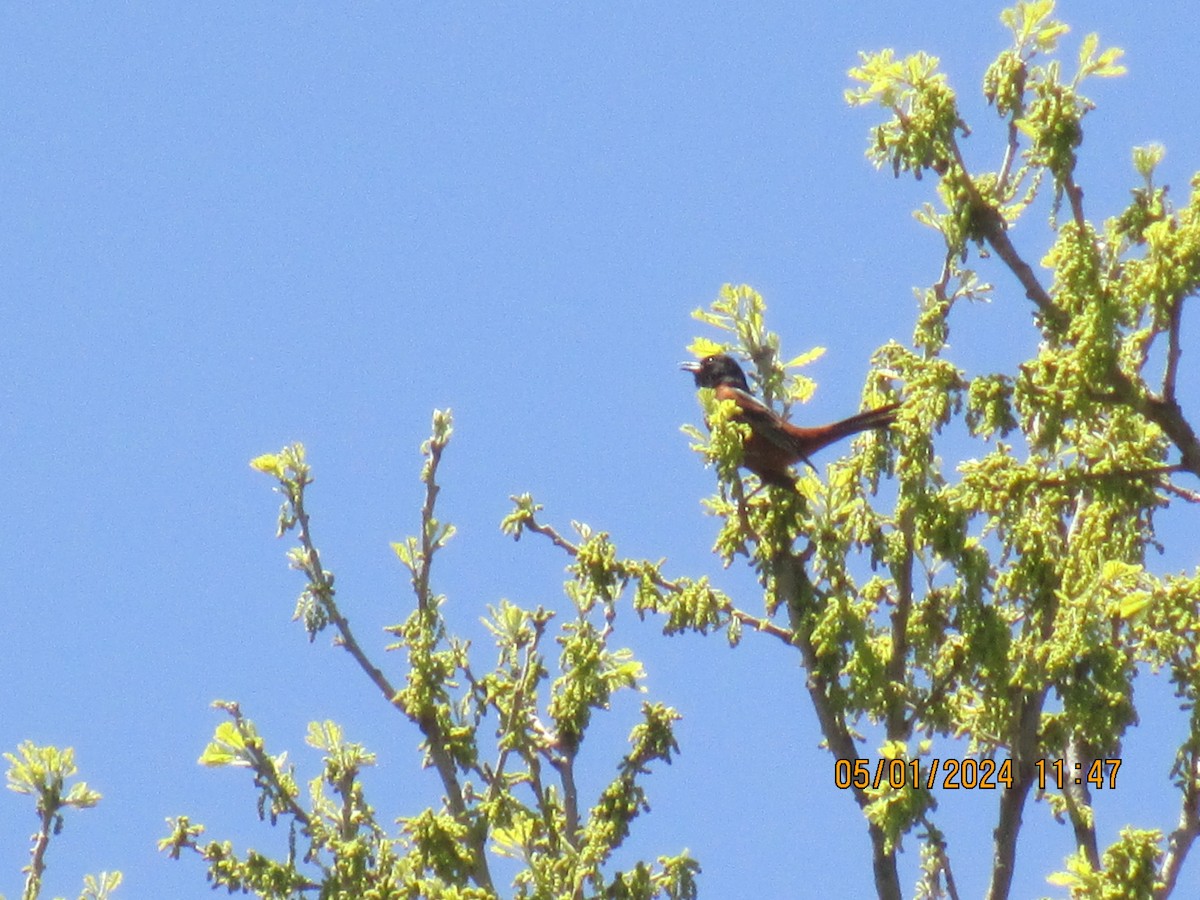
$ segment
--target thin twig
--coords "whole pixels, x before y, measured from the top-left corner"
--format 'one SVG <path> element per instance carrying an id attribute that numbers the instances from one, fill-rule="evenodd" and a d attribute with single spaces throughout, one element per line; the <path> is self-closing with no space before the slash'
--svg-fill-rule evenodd
<path id="1" fill-rule="evenodd" d="M 973 221 L 979 234 L 1015 275 L 1025 289 L 1027 297 L 1032 300 L 1046 319 L 1061 328 L 1066 325 L 1064 315 L 1054 304 L 1049 294 L 1041 284 L 1033 270 L 1017 252 L 1007 234 L 1007 226 L 1001 213 L 983 198 L 969 173 L 957 141 L 951 141 L 951 147 L 957 167 L 967 191 L 972 210 Z"/>
<path id="2" fill-rule="evenodd" d="M 532 514 L 525 519 L 525 527 L 534 532 L 548 538 L 553 544 L 561 549 L 573 558 L 578 555 L 578 546 L 564 538 L 551 526 L 541 525 Z"/>
<path id="3" fill-rule="evenodd" d="M 291 499 L 299 530 L 299 542 L 305 553 L 307 574 L 314 588 L 314 593 L 337 632 L 336 643 L 346 649 L 390 704 L 403 711 L 396 699 L 397 692 L 382 671 L 371 662 L 355 637 L 348 621 L 341 613 L 334 599 L 334 589 L 329 574 L 322 567 L 319 554 L 311 536 L 309 516 L 303 503 L 303 487 L 310 482 L 306 479 L 299 484 L 299 489 Z"/>
<path id="4" fill-rule="evenodd" d="M 1011 170 L 1019 149 L 1019 137 L 1020 133 L 1017 123 L 1024 113 L 1025 88 L 1028 72 L 1026 60 L 1022 58 L 1020 67 L 1013 77 L 1014 94 L 1018 99 L 1017 105 L 1012 109 L 1008 120 L 1007 133 L 1007 142 L 1003 161 L 997 181 L 997 195 L 1003 198 L 1006 194 Z"/>
<path id="5" fill-rule="evenodd" d="M 527 699 L 525 689 L 534 668 L 540 664 L 538 646 L 544 631 L 544 621 L 535 620 L 534 638 L 526 645 L 524 656 L 511 701 L 507 719 L 497 703 L 493 699 L 490 704 L 496 709 L 499 718 L 498 733 L 503 735 L 522 726 L 519 720 L 528 718 L 531 714 L 526 708 Z M 503 791 L 507 789 L 505 774 L 510 754 L 515 750 L 511 741 L 500 740 L 500 752 L 495 767 L 485 778 L 489 783 L 486 803 L 490 805 L 496 802 Z M 465 674 L 475 688 L 479 685 L 468 668 Z"/>
<path id="6" fill-rule="evenodd" d="M 755 616 L 735 606 L 730 606 L 725 611 L 742 625 L 776 638 L 789 645 L 793 643 L 792 632 L 775 624 L 768 619 Z M 551 543 L 565 552 L 573 558 L 578 555 L 579 548 L 560 534 L 553 526 L 545 525 L 537 521 L 534 516 L 530 515 L 525 519 L 525 527 L 529 530 L 546 537 Z M 651 583 L 657 587 L 672 594 L 681 594 L 685 588 L 680 584 L 655 573 L 649 576 Z"/>
<path id="7" fill-rule="evenodd" d="M 1181 342 L 1181 323 L 1183 303 L 1182 297 L 1176 296 L 1171 304 L 1169 313 L 1167 333 L 1168 338 L 1167 355 L 1161 396 L 1166 403 L 1176 403 L 1176 384 L 1180 358 L 1182 354 Z"/>
<path id="8" fill-rule="evenodd" d="M 946 851 L 946 841 L 942 832 L 931 822 L 926 813 L 921 813 L 920 822 L 926 827 L 929 844 L 932 848 L 937 865 L 937 870 L 930 874 L 936 875 L 938 871 L 945 877 L 946 891 L 950 900 L 960 900 L 949 857 Z"/>
<path id="9" fill-rule="evenodd" d="M 1075 223 L 1081 234 L 1085 233 L 1088 225 L 1083 208 L 1083 190 L 1075 182 L 1069 174 L 1063 181 L 1063 189 L 1067 196 L 1072 212 Z"/>
<path id="10" fill-rule="evenodd" d="M 1171 482 L 1165 482 L 1162 486 L 1167 492 L 1175 495 L 1188 502 L 1195 503 L 1200 503 L 1200 492 L 1185 489 Z"/>
<path id="11" fill-rule="evenodd" d="M 57 812 L 48 804 L 43 804 L 40 814 L 40 827 L 34 838 L 34 843 L 31 853 L 31 861 L 27 869 L 28 873 L 23 892 L 23 898 L 30 900 L 37 897 L 40 892 L 43 874 L 46 868 L 45 857 L 49 846 L 51 833 L 54 827 L 54 822 Z"/>
<path id="12" fill-rule="evenodd" d="M 1015 113 L 1008 123 L 1008 139 L 1004 157 L 997 181 L 997 190 L 998 196 L 1004 197 L 1008 189 L 1008 180 L 1010 176 L 1012 166 L 1019 148 L 1018 139 L 1019 131 L 1015 123 L 1016 119 Z"/>
<path id="13" fill-rule="evenodd" d="M 440 488 L 436 483 L 435 478 L 445 444 L 443 440 L 431 439 L 428 444 L 429 454 L 422 479 L 426 485 L 426 493 L 421 512 L 421 542 L 422 546 L 421 561 L 414 585 L 419 609 L 426 609 L 428 602 L 431 570 L 435 547 L 434 522 L 433 515 L 436 501 Z"/>

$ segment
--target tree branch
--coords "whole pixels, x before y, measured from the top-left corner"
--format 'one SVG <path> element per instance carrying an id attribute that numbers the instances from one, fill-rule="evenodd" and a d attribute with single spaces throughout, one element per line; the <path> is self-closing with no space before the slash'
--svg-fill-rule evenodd
<path id="1" fill-rule="evenodd" d="M 433 516 L 437 497 L 440 491 L 435 479 L 436 474 L 445 445 L 445 441 L 434 438 L 428 442 L 428 456 L 422 474 L 422 480 L 427 487 L 421 513 L 421 563 L 414 577 L 414 587 L 419 609 L 423 610 L 427 608 L 429 599 L 431 570 L 434 553 L 437 547 L 436 522 Z"/>
<path id="2" fill-rule="evenodd" d="M 992 879 L 987 896 L 988 900 L 1006 900 L 1010 893 L 1015 866 L 1016 845 L 1022 822 L 1023 809 L 1035 778 L 1035 762 L 1038 756 L 1038 733 L 1048 686 L 1026 694 L 1019 700 L 1015 739 L 1012 744 L 1011 757 L 1013 781 L 1001 794 L 998 821 L 994 834 L 994 847 Z"/>
<path id="3" fill-rule="evenodd" d="M 40 824 L 39 830 L 34 836 L 34 842 L 31 852 L 31 863 L 26 867 L 27 875 L 23 892 L 23 898 L 36 898 L 41 890 L 42 880 L 46 867 L 45 858 L 49 845 L 51 832 L 54 828 L 54 822 L 57 812 L 47 804 L 43 803 L 39 812 Z"/>
<path id="4" fill-rule="evenodd" d="M 1073 218 L 1081 233 L 1088 227 L 1083 207 L 1083 191 L 1069 174 L 1063 181 L 1062 186 L 1072 210 Z"/>
<path id="5" fill-rule="evenodd" d="M 931 849 L 936 862 L 936 868 L 930 873 L 931 879 L 936 877 L 939 873 L 944 876 L 946 894 L 950 900 L 959 900 L 959 895 L 953 874 L 949 857 L 946 851 L 946 841 L 942 832 L 923 813 L 921 820 L 927 831 L 927 844 Z M 934 897 L 941 895 L 933 891 L 938 887 L 935 881 L 930 886 L 927 896 Z"/>
<path id="6" fill-rule="evenodd" d="M 1017 251 L 1008 236 L 1003 219 L 997 211 L 989 207 L 990 215 L 981 215 L 980 230 L 987 243 L 1013 273 L 1025 290 L 1026 296 L 1034 302 L 1042 316 L 1059 330 L 1066 326 L 1066 318 L 1062 311 L 1056 306 L 1048 292 L 1041 284 L 1033 270 Z"/>
<path id="7" fill-rule="evenodd" d="M 1011 175 L 1012 166 L 1019 148 L 1019 130 L 1016 123 L 1018 117 L 1015 110 L 1008 123 L 1008 130 L 1007 142 L 1004 156 L 997 180 L 997 192 L 1000 197 L 1008 197 L 1008 180 Z"/>
<path id="8" fill-rule="evenodd" d="M 578 804 L 578 790 L 575 779 L 574 766 L 578 747 L 573 747 L 551 758 L 551 763 L 559 774 L 563 792 L 563 808 L 567 843 L 577 850 L 580 844 L 580 820 Z"/>
<path id="9" fill-rule="evenodd" d="M 1200 503 L 1200 492 L 1192 491 L 1178 486 L 1170 482 L 1163 483 L 1163 489 L 1170 493 L 1175 495 L 1188 502 L 1195 503 Z"/>
<path id="10" fill-rule="evenodd" d="M 334 643 L 346 649 L 389 704 L 413 721 L 424 735 L 430 758 L 444 787 L 447 805 L 452 815 L 467 828 L 472 852 L 472 879 L 481 889 L 494 890 L 486 855 L 486 838 L 473 823 L 458 776 L 458 770 L 448 746 L 447 738 L 436 717 L 416 714 L 403 706 L 399 693 L 379 667 L 372 662 L 354 635 L 349 622 L 336 604 L 332 575 L 323 569 L 310 529 L 310 520 L 303 501 L 304 488 L 312 481 L 305 466 L 299 473 L 290 498 L 299 530 L 298 540 L 305 554 L 305 568 L 314 595 L 337 632 Z M 432 540 L 433 506 L 439 489 L 434 480 L 444 441 L 431 440 L 429 459 L 422 477 L 427 489 L 422 512 L 422 540 L 423 556 L 419 573 L 414 579 L 414 590 L 424 586 L 424 593 L 418 593 L 418 608 L 427 613 L 429 570 L 434 548 Z"/>
<path id="11" fill-rule="evenodd" d="M 805 685 L 815 710 L 822 733 L 835 759 L 848 762 L 853 772 L 855 762 L 860 758 L 843 714 L 833 698 L 839 687 L 823 675 L 819 659 L 804 621 L 805 598 L 811 594 L 811 586 L 802 561 L 790 553 L 777 557 L 775 568 L 777 590 L 785 597 L 792 627 L 792 643 L 800 652 L 807 676 Z M 868 831 L 872 846 L 874 880 L 879 900 L 901 900 L 902 896 L 894 849 L 887 846 L 886 836 L 880 826 L 868 820 Z M 865 790 L 852 783 L 852 794 L 860 808 L 865 809 L 871 801 Z"/>
<path id="12" fill-rule="evenodd" d="M 913 602 L 913 576 L 915 552 L 914 541 L 914 525 L 911 507 L 905 507 L 898 526 L 905 542 L 901 562 L 893 568 L 893 579 L 897 588 L 897 600 L 891 616 L 891 651 L 886 667 L 887 693 L 886 732 L 889 740 L 898 741 L 907 740 L 909 728 L 905 713 L 904 692 L 908 647 L 908 624 Z"/>
<path id="13" fill-rule="evenodd" d="M 1020 133 L 1017 123 L 1025 111 L 1025 92 L 1028 73 L 1027 60 L 1022 58 L 1020 68 L 1014 76 L 1013 87 L 1013 94 L 1018 99 L 1008 118 L 1007 131 L 1007 140 L 1004 157 L 997 180 L 997 195 L 1002 198 L 1008 197 L 1008 182 L 1019 148 L 1019 137 Z"/>
<path id="14" fill-rule="evenodd" d="M 773 637 L 792 646 L 792 632 L 776 625 L 768 619 L 756 616 L 732 605 L 724 611 L 731 617 L 744 626 Z M 560 534 L 554 527 L 540 523 L 531 513 L 525 518 L 524 527 L 547 538 L 554 545 L 573 558 L 577 556 L 579 548 Z M 680 583 L 666 578 L 655 572 L 648 576 L 651 583 L 663 590 L 676 595 L 681 594 L 684 589 Z"/>
<path id="15" fill-rule="evenodd" d="M 1085 812 L 1091 805 L 1091 797 L 1086 780 L 1080 779 L 1078 783 L 1072 778 L 1068 778 L 1063 786 L 1063 793 L 1066 803 L 1067 812 L 1073 828 L 1077 847 L 1083 849 L 1092 868 L 1098 871 L 1101 867 L 1101 862 L 1094 822 Z M 1068 740 L 1065 755 L 1067 772 L 1089 772 L 1095 758 L 1085 750 L 1077 734 Z"/>
<path id="16" fill-rule="evenodd" d="M 1176 296 L 1171 304 L 1168 319 L 1167 336 L 1168 340 L 1166 364 L 1163 379 L 1162 398 L 1166 403 L 1176 403 L 1176 386 L 1179 363 L 1182 353 L 1181 342 L 1181 325 L 1183 302 L 1183 296 Z"/>
<path id="17" fill-rule="evenodd" d="M 1159 876 L 1162 886 L 1154 895 L 1157 900 L 1163 900 L 1172 894 L 1183 865 L 1200 831 L 1200 757 L 1193 755 L 1187 774 L 1187 780 L 1184 786 L 1179 823 L 1169 836 L 1167 850 Z"/>
<path id="18" fill-rule="evenodd" d="M 1200 440 L 1183 415 L 1175 395 L 1175 382 L 1181 348 L 1180 343 L 1180 323 L 1182 302 L 1178 301 L 1172 308 L 1168 331 L 1168 358 L 1162 396 L 1155 396 L 1139 389 L 1132 380 L 1114 363 L 1109 374 L 1118 397 L 1159 426 L 1181 453 L 1183 468 L 1200 477 Z M 973 220 L 979 234 L 1014 274 L 1047 322 L 1059 330 L 1065 328 L 1067 319 L 1037 278 L 1033 270 L 1017 252 L 1007 234 L 1006 225 L 1000 213 L 982 198 L 967 172 L 956 143 L 952 146 L 973 206 Z M 1082 206 L 1082 190 L 1071 181 L 1064 185 L 1070 201 L 1077 225 L 1081 228 L 1086 227 Z"/>
<path id="19" fill-rule="evenodd" d="M 1013 781 L 1001 794 L 998 821 L 994 834 L 994 849 L 992 879 L 986 900 L 1008 900 L 1014 873 L 1017 842 L 1022 822 L 1023 810 L 1035 779 L 1035 765 L 1038 758 L 1042 711 L 1051 685 L 1045 683 L 1035 690 L 1026 690 L 1016 687 L 1016 714 L 1013 724 L 1014 732 L 1009 741 Z M 1053 589 L 1044 588 L 1049 598 L 1038 604 L 1033 597 L 1029 603 L 1043 608 L 1038 635 L 1043 643 L 1052 641 L 1058 605 Z"/>
<path id="20" fill-rule="evenodd" d="M 853 764 L 859 757 L 852 735 L 833 699 L 839 688 L 823 675 L 815 649 L 803 627 L 801 611 L 808 581 L 802 558 L 787 553 L 776 561 L 775 574 L 778 593 L 787 600 L 791 629 L 781 628 L 768 620 L 750 614 L 731 606 L 724 611 L 743 625 L 777 638 L 799 649 L 807 676 L 806 687 L 812 701 L 823 734 L 835 758 Z M 867 825 L 873 849 L 873 865 L 876 888 L 880 900 L 901 900 L 902 896 L 894 849 L 889 848 L 882 828 L 872 822 Z M 531 513 L 523 518 L 523 527 L 541 535 L 573 558 L 580 549 L 552 527 L 538 522 Z M 683 586 L 654 572 L 648 576 L 653 584 L 663 590 L 677 594 L 683 591 Z M 859 808 L 864 808 L 872 801 L 863 789 L 854 786 L 853 793 Z"/>
<path id="21" fill-rule="evenodd" d="M 1131 407 L 1141 415 L 1158 425 L 1180 452 L 1181 458 L 1179 469 L 1188 471 L 1200 477 L 1200 440 L 1185 417 L 1174 395 L 1159 397 L 1148 392 L 1114 364 L 1109 374 L 1113 388 L 1114 399 Z"/>
<path id="22" fill-rule="evenodd" d="M 1054 304 L 1049 294 L 1038 280 L 1033 270 L 1017 252 L 1007 234 L 1007 224 L 999 210 L 982 196 L 970 175 L 957 141 L 950 143 L 956 165 L 966 189 L 971 207 L 972 223 L 976 231 L 1005 263 L 1018 279 L 1025 289 L 1027 297 L 1034 302 L 1045 319 L 1060 328 L 1066 325 L 1065 316 Z"/>
<path id="23" fill-rule="evenodd" d="M 349 621 L 342 614 L 334 599 L 335 591 L 331 574 L 322 568 L 319 554 L 311 535 L 309 515 L 304 507 L 304 488 L 312 481 L 305 471 L 297 481 L 297 489 L 291 498 L 291 502 L 298 527 L 298 539 L 305 556 L 305 568 L 314 594 L 337 633 L 334 643 L 345 648 L 390 704 L 404 712 L 395 699 L 397 692 L 382 671 L 372 663 L 353 634 Z"/>

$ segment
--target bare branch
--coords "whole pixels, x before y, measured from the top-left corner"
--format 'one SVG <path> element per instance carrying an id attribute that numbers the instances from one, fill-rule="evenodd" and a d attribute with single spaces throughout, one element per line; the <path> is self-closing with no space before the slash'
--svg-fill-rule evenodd
<path id="1" fill-rule="evenodd" d="M 1008 138 L 1005 153 L 997 181 L 998 196 L 1005 197 L 1008 189 L 1008 180 L 1011 175 L 1012 166 L 1019 148 L 1018 139 L 1019 132 L 1015 124 L 1016 116 L 1014 115 L 1008 124 Z"/>
<path id="2" fill-rule="evenodd" d="M 311 535 L 309 515 L 304 507 L 303 488 L 308 482 L 307 478 L 300 483 L 300 488 L 291 499 L 299 531 L 298 540 L 306 555 L 306 572 L 314 589 L 314 593 L 337 632 L 335 643 L 346 649 L 383 695 L 389 704 L 399 707 L 396 702 L 396 690 L 381 670 L 372 663 L 355 637 L 348 621 L 341 613 L 334 599 L 334 590 L 330 574 L 322 568 L 319 554 Z"/>
<path id="3" fill-rule="evenodd" d="M 1007 134 L 1007 140 L 1004 157 L 997 180 L 997 192 L 999 197 L 1006 197 L 1008 190 L 1008 182 L 1019 148 L 1019 130 L 1017 122 L 1024 112 L 1024 104 L 1025 88 L 1028 72 L 1026 61 L 1022 59 L 1020 68 L 1015 77 L 1014 86 L 1014 92 L 1020 99 L 1017 106 L 1012 109 L 1008 119 Z"/>
<path id="4" fill-rule="evenodd" d="M 994 209 L 990 209 L 991 215 L 982 215 L 980 225 L 980 230 L 988 244 L 1013 273 L 1025 290 L 1027 297 L 1034 302 L 1040 312 L 1047 321 L 1060 328 L 1065 325 L 1065 316 L 1054 304 L 1050 295 L 1042 285 L 1031 267 L 1018 253 L 1008 236 L 1003 219 Z"/>
<path id="5" fill-rule="evenodd" d="M 745 626 L 751 627 L 757 631 L 774 637 L 790 645 L 793 643 L 793 635 L 791 631 L 780 627 L 764 618 L 754 616 L 738 608 L 734 607 L 729 610 L 731 616 Z"/>
<path id="6" fill-rule="evenodd" d="M 1075 223 L 1082 234 L 1086 229 L 1088 224 L 1083 209 L 1083 190 L 1074 181 L 1072 177 L 1068 175 L 1062 185 L 1064 191 L 1067 196 L 1072 212 Z"/>
<path id="7" fill-rule="evenodd" d="M 1166 482 L 1163 486 L 1164 490 L 1188 502 L 1195 503 L 1200 503 L 1200 492 L 1192 491 L 1178 486 L 1170 482 Z"/>
<path id="8" fill-rule="evenodd" d="M 49 804 L 41 805 L 39 816 L 40 824 L 38 831 L 34 836 L 34 843 L 31 852 L 31 863 L 26 867 L 27 875 L 23 893 L 23 897 L 36 898 L 40 891 L 43 877 L 46 867 L 45 858 L 57 813 Z"/>
<path id="9" fill-rule="evenodd" d="M 1166 364 L 1161 395 L 1164 401 L 1171 403 L 1176 402 L 1176 384 L 1180 358 L 1182 354 L 1181 341 L 1181 323 L 1183 303 L 1183 297 L 1175 297 L 1170 307 L 1167 332 L 1168 340 Z"/>
<path id="10" fill-rule="evenodd" d="M 531 513 L 525 521 L 525 527 L 534 532 L 545 536 L 555 545 L 572 557 L 578 556 L 578 546 L 563 538 L 559 532 L 552 526 L 541 525 Z"/>
<path id="11" fill-rule="evenodd" d="M 1035 762 L 1037 758 L 1037 736 L 1048 686 L 1026 694 L 1019 700 L 1015 739 L 1012 744 L 1011 755 L 1013 782 L 1002 792 L 997 826 L 994 832 L 994 849 L 992 879 L 987 896 L 988 900 L 1005 900 L 1010 894 L 1015 865 L 1016 845 L 1022 822 L 1022 816 L 1027 797 L 1035 779 Z"/>
<path id="12" fill-rule="evenodd" d="M 1068 778 L 1063 786 L 1063 793 L 1069 818 L 1074 832 L 1077 847 L 1083 849 L 1092 868 L 1098 870 L 1102 867 L 1094 822 L 1086 811 L 1091 805 L 1091 795 L 1085 780 Z M 1073 736 L 1068 740 L 1065 754 L 1067 770 L 1075 772 L 1088 772 L 1095 758 L 1086 750 L 1078 736 Z"/>
<path id="13" fill-rule="evenodd" d="M 578 801 L 578 789 L 575 781 L 574 764 L 578 748 L 571 748 L 570 752 L 556 754 L 551 760 L 552 764 L 559 773 L 563 792 L 563 810 L 565 822 L 566 839 L 571 846 L 578 849 L 581 841 Z"/>
<path id="14" fill-rule="evenodd" d="M 1049 294 L 1039 281 L 1033 270 L 1017 252 L 1007 234 L 1007 225 L 1001 213 L 982 196 L 969 173 L 957 141 L 952 141 L 951 146 L 957 167 L 967 190 L 972 210 L 973 223 L 978 233 L 1011 270 L 1025 289 L 1027 297 L 1032 300 L 1046 319 L 1058 327 L 1065 325 L 1064 315 L 1054 304 Z"/>
<path id="15" fill-rule="evenodd" d="M 1159 397 L 1145 391 L 1128 375 L 1114 365 L 1109 374 L 1113 386 L 1112 399 L 1130 406 L 1143 416 L 1158 425 L 1182 455 L 1178 471 L 1188 471 L 1200 477 L 1200 439 L 1184 415 L 1175 396 Z"/>

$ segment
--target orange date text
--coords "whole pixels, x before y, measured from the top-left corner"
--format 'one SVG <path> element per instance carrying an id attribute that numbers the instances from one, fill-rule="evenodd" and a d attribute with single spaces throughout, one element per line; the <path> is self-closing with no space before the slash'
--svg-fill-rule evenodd
<path id="1" fill-rule="evenodd" d="M 843 759 L 836 760 L 834 767 L 834 784 L 839 789 L 867 789 L 917 787 L 931 790 L 937 787 L 949 790 L 995 790 L 999 787 L 1011 788 L 1013 780 L 1011 760 L 937 758 L 926 759 L 880 759 L 873 762 L 860 758 L 852 761 Z"/>

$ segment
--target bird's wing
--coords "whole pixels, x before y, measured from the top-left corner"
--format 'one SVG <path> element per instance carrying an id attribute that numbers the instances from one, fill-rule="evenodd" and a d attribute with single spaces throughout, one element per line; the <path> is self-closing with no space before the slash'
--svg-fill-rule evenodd
<path id="1" fill-rule="evenodd" d="M 716 394 L 719 399 L 732 399 L 740 410 L 740 419 L 750 425 L 755 434 L 790 453 L 796 453 L 797 449 L 794 441 L 785 429 L 785 420 L 756 397 L 741 389 L 723 385 L 717 389 Z"/>

